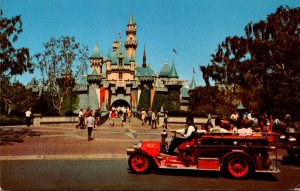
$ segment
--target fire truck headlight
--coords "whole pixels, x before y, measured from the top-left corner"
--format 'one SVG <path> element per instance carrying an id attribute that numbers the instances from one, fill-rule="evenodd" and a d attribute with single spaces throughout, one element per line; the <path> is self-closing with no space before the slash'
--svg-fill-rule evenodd
<path id="1" fill-rule="evenodd" d="M 280 138 L 281 139 L 285 139 L 285 135 L 281 135 Z"/>
<path id="2" fill-rule="evenodd" d="M 136 145 L 132 146 L 135 148 L 141 148 L 142 142 L 143 141 L 138 141 Z"/>

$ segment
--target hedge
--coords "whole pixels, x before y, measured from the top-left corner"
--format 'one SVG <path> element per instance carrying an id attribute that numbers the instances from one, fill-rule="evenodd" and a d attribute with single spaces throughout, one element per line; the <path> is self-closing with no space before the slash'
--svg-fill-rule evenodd
<path id="1" fill-rule="evenodd" d="M 12 117 L 8 117 L 0 116 L 0 126 L 4 126 L 17 125 L 25 125 L 26 123 L 26 119 L 24 118 Z"/>

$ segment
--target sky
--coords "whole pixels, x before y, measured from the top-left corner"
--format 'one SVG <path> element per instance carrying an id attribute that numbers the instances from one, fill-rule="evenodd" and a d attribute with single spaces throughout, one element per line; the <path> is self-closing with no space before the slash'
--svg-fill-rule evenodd
<path id="1" fill-rule="evenodd" d="M 160 72 L 165 60 L 171 66 L 173 58 L 180 80 L 187 80 L 190 84 L 193 77 L 193 67 L 195 71 L 195 78 L 197 86 L 205 84 L 199 67 L 208 65 L 219 44 L 228 36 L 245 36 L 244 27 L 251 22 L 255 23 L 266 19 L 268 15 L 275 13 L 277 8 L 282 5 L 286 5 L 292 8 L 300 7 L 300 0 L 185 0 L 0 0 L 0 6 L 3 10 L 3 17 L 10 18 L 20 14 L 23 24 L 23 30 L 14 46 L 18 48 L 23 47 L 29 48 L 31 56 L 44 50 L 43 43 L 48 42 L 51 37 L 74 36 L 77 42 L 87 45 L 91 55 L 97 41 L 104 56 L 113 50 L 111 45 L 120 32 L 124 44 L 126 37 L 126 28 L 129 20 L 130 10 L 137 25 L 137 31 L 136 38 L 138 42 L 136 62 L 142 64 L 144 45 L 146 48 L 147 62 L 156 73 Z M 40 78 L 37 70 L 34 74 L 25 74 L 16 78 L 26 85 L 34 77 Z M 177 54 L 172 50 L 176 50 Z"/>

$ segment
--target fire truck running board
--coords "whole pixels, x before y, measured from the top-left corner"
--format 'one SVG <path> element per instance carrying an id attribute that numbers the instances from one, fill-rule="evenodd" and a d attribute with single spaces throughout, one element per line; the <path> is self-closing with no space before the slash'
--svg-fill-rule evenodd
<path id="1" fill-rule="evenodd" d="M 186 170 L 190 170 L 205 171 L 219 171 L 221 170 L 215 169 L 199 169 L 195 166 L 196 167 L 185 167 L 171 166 L 160 166 L 159 169 L 176 169 L 181 170 L 179 169 Z"/>

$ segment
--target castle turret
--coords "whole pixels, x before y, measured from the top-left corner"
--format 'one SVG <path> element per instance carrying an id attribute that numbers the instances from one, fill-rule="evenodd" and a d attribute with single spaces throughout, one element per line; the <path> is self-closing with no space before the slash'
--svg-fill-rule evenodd
<path id="1" fill-rule="evenodd" d="M 125 44 L 126 52 L 128 57 L 131 57 L 132 54 L 136 60 L 136 56 L 137 40 L 135 39 L 136 31 L 136 24 L 133 19 L 132 16 L 131 12 L 130 11 L 130 15 L 129 24 L 128 22 L 126 32 L 127 38 L 125 42 Z"/>
<path id="2" fill-rule="evenodd" d="M 173 61 L 172 66 L 168 74 L 168 77 L 171 78 L 177 78 L 178 80 L 178 76 L 177 71 L 175 67 L 174 60 Z"/>
<path id="3" fill-rule="evenodd" d="M 94 50 L 92 54 L 89 58 L 90 60 L 90 64 L 93 72 L 94 69 L 98 74 L 99 75 L 103 74 L 102 73 L 103 58 L 101 53 L 100 50 L 99 45 L 100 44 L 96 43 Z"/>
<path id="4" fill-rule="evenodd" d="M 193 78 L 191 83 L 189 87 L 189 90 L 194 90 L 197 86 L 194 78 L 194 74 L 193 77 Z"/>
<path id="5" fill-rule="evenodd" d="M 119 45 L 119 44 L 118 40 L 114 40 L 112 47 L 113 52 L 115 52 L 117 49 Z"/>

